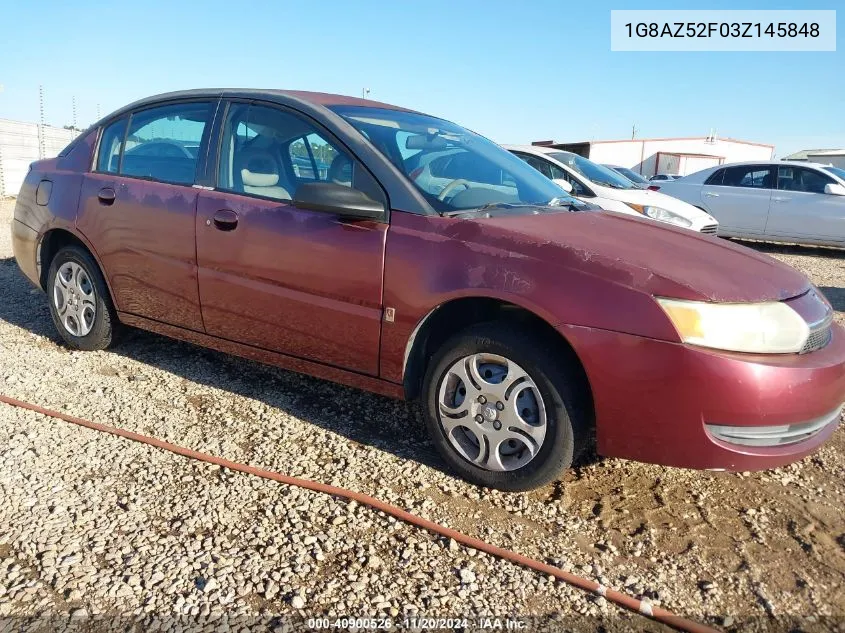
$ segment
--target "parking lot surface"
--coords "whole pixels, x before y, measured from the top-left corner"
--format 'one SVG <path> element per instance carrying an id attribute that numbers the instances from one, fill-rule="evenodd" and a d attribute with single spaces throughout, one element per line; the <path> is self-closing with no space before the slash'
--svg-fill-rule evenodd
<path id="1" fill-rule="evenodd" d="M 417 407 L 132 330 L 111 352 L 72 352 L 60 344 L 43 294 L 30 286 L 13 261 L 8 227 L 14 203 L 0 203 L 0 393 L 85 418 L 119 426 L 233 460 L 365 492 L 462 531 L 652 601 L 679 614 L 729 630 L 837 631 L 845 624 L 845 429 L 841 428 L 821 451 L 797 464 L 761 474 L 702 473 L 611 459 L 593 459 L 568 473 L 564 481 L 521 496 L 476 488 L 446 473 L 427 440 Z M 480 616 L 521 619 L 532 628 L 580 630 L 664 630 L 661 626 L 549 578 L 465 548 L 345 501 L 225 470 L 0 404 L 0 630 L 56 630 L 68 623 L 93 630 L 119 628 L 136 621 L 151 630 L 170 630 L 178 624 L 199 630 L 278 629 L 317 615 L 403 618 L 410 615 L 468 619 L 472 629 Z M 754 243 L 754 247 L 802 270 L 829 296 L 841 323 L 845 317 L 845 252 Z"/>

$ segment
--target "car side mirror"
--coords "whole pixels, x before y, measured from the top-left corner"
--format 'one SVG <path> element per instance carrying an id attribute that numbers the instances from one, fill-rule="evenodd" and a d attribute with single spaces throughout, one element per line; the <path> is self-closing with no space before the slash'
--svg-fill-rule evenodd
<path id="1" fill-rule="evenodd" d="M 827 194 L 834 195 L 845 196 L 845 188 L 842 184 L 836 183 L 827 183 L 824 188 L 824 193 Z"/>
<path id="2" fill-rule="evenodd" d="M 572 184 L 568 181 L 564 179 L 553 179 L 553 182 L 562 188 L 568 193 L 571 194 L 573 190 Z"/>
<path id="3" fill-rule="evenodd" d="M 374 200 L 361 191 L 350 187 L 333 183 L 320 182 L 302 184 L 298 187 L 292 200 L 294 206 L 298 208 L 335 214 L 349 219 L 383 219 L 385 212 L 384 204 Z"/>

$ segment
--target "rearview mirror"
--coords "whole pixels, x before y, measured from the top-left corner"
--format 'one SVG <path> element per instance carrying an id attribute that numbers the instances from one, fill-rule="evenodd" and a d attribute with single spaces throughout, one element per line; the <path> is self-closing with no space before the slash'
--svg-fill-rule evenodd
<path id="1" fill-rule="evenodd" d="M 299 185 L 292 200 L 293 204 L 298 208 L 336 214 L 351 219 L 383 219 L 385 211 L 384 204 L 374 200 L 361 191 L 344 185 L 324 182 L 315 182 Z"/>
<path id="2" fill-rule="evenodd" d="M 565 190 L 566 192 L 571 194 L 573 190 L 572 184 L 568 181 L 564 179 L 553 179 L 553 182 Z"/>
<path id="3" fill-rule="evenodd" d="M 432 135 L 420 134 L 418 135 L 412 135 L 407 137 L 405 143 L 406 149 L 413 150 L 429 150 L 427 151 L 446 150 L 449 146 L 448 141 L 440 136 Z"/>
<path id="4" fill-rule="evenodd" d="M 845 188 L 842 184 L 836 183 L 830 183 L 825 185 L 824 192 L 826 194 L 845 196 Z"/>

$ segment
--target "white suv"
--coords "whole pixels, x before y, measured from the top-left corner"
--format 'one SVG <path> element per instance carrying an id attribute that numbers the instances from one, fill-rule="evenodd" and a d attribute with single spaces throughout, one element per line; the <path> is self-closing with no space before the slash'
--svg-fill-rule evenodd
<path id="1" fill-rule="evenodd" d="M 542 146 L 507 146 L 503 146 L 579 199 L 595 204 L 606 210 L 647 217 L 662 222 L 704 233 L 717 234 L 718 221 L 699 208 L 658 192 L 640 188 L 628 179 L 612 170 L 573 153 Z"/>

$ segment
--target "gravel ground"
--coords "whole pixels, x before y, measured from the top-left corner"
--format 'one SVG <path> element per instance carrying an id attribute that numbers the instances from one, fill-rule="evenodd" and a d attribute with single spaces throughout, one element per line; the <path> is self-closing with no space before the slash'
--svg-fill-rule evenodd
<path id="1" fill-rule="evenodd" d="M 476 488 L 447 474 L 426 440 L 418 409 L 409 405 L 133 330 L 112 352 L 74 353 L 59 344 L 43 294 L 28 285 L 13 261 L 8 230 L 0 229 L 0 393 L 90 419 L 120 426 L 238 461 L 363 491 L 465 532 L 597 580 L 689 617 L 729 630 L 845 631 L 845 430 L 840 429 L 822 450 L 798 464 L 758 474 L 701 473 L 612 459 L 597 460 L 568 472 L 565 481 L 528 494 L 514 495 Z M 0 630 L 123 630 L 137 622 L 140 630 L 282 630 L 313 616 L 391 617 L 400 622 L 407 615 L 470 618 L 468 629 L 480 628 L 479 616 L 520 619 L 529 630 L 664 631 L 662 626 L 546 577 L 449 542 L 352 503 L 225 470 L 0 404 Z M 804 271 L 823 289 L 845 319 L 845 258 L 833 250 L 753 245 Z M 13 205 L 0 202 L 0 227 L 8 226 Z"/>

